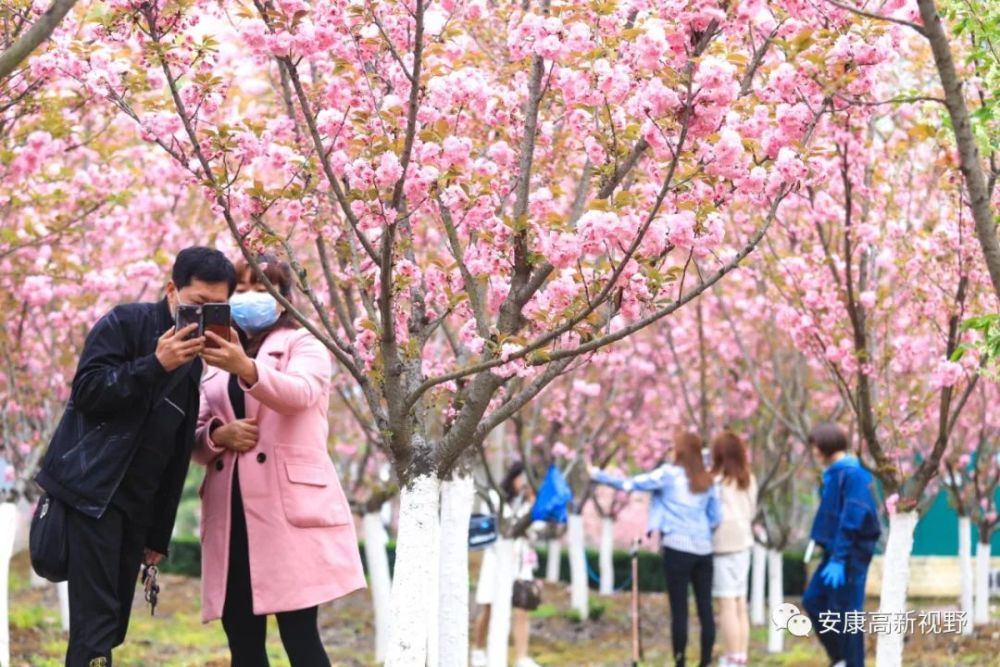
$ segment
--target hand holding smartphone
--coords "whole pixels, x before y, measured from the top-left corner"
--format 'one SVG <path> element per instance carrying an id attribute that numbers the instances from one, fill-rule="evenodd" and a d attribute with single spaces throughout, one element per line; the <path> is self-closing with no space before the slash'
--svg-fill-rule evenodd
<path id="1" fill-rule="evenodd" d="M 227 342 L 231 340 L 231 326 L 230 305 L 227 303 L 209 303 L 202 306 L 202 323 L 203 331 L 210 331 Z M 217 348 L 220 346 L 208 337 L 206 340 L 206 347 L 213 348 Z"/>
<path id="2" fill-rule="evenodd" d="M 229 341 L 231 337 L 231 330 L 230 305 L 226 303 L 209 303 L 201 305 L 182 304 L 178 306 L 176 319 L 175 330 L 179 331 L 192 324 L 198 324 L 197 329 L 186 336 L 186 340 L 204 336 L 206 331 L 211 331 L 224 340 Z M 206 339 L 206 347 L 219 347 L 210 339 Z"/>
<path id="3" fill-rule="evenodd" d="M 175 331 L 179 331 L 192 324 L 197 324 L 198 328 L 187 335 L 184 340 L 194 339 L 203 335 L 202 318 L 202 307 L 197 305 L 180 304 L 177 309 Z"/>

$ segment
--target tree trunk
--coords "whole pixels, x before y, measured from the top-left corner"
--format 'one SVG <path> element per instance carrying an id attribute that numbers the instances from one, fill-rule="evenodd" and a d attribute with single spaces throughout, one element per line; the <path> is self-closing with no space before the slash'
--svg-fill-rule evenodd
<path id="1" fill-rule="evenodd" d="M 767 573 L 769 606 L 771 618 L 773 619 L 779 606 L 784 603 L 783 577 L 783 565 L 782 552 L 770 548 L 767 552 Z M 768 624 L 768 642 L 767 649 L 769 653 L 779 653 L 783 651 L 784 629 L 779 629 L 772 620 Z"/>
<path id="2" fill-rule="evenodd" d="M 514 561 L 514 540 L 500 537 L 495 544 L 496 565 L 492 604 L 491 603 L 487 648 L 489 667 L 508 667 L 508 648 L 511 628 L 512 606 L 511 602 L 516 565 Z"/>
<path id="3" fill-rule="evenodd" d="M 444 667 L 465 667 L 468 663 L 469 635 L 469 593 L 468 528 L 475 491 L 473 477 L 466 475 L 442 483 L 441 504 L 441 539 L 439 613 L 439 666 Z"/>
<path id="4" fill-rule="evenodd" d="M 387 550 L 387 534 L 383 526 L 379 512 L 367 512 L 362 519 L 362 529 L 364 542 L 365 558 L 368 574 L 374 614 L 375 646 L 375 654 L 376 662 L 381 663 L 385 661 L 389 640 L 389 623 L 391 580 Z"/>
<path id="5" fill-rule="evenodd" d="M 390 604 L 390 643 L 385 664 L 389 667 L 426 667 L 429 626 L 427 609 L 429 600 L 437 589 L 439 542 L 436 538 L 435 524 L 438 520 L 440 482 L 434 475 L 420 475 L 401 491 L 396 557 Z"/>
<path id="6" fill-rule="evenodd" d="M 755 542 L 752 548 L 752 559 L 750 605 L 750 621 L 752 626 L 763 626 L 766 622 L 765 583 L 767 551 L 765 547 Z"/>
<path id="7" fill-rule="evenodd" d="M 0 665 L 10 666 L 9 600 L 8 595 L 9 569 L 16 532 L 18 516 L 16 505 L 11 502 L 0 503 Z"/>
<path id="8" fill-rule="evenodd" d="M 546 571 L 546 581 L 557 584 L 560 580 L 561 560 L 562 543 L 561 538 L 557 538 L 548 541 L 548 545 Z"/>
<path id="9" fill-rule="evenodd" d="M 441 586 L 441 561 L 442 535 L 440 519 L 440 514 L 436 512 L 430 525 L 431 538 L 437 547 L 437 557 L 433 566 L 437 569 L 436 575 L 428 586 L 428 595 L 424 609 L 427 619 L 427 667 L 433 667 L 440 664 L 439 659 L 440 604 Z"/>
<path id="10" fill-rule="evenodd" d="M 918 0 L 917 3 L 939 75 L 956 142 L 960 168 L 967 192 L 976 232 L 993 286 L 995 294 L 1000 298 L 1000 242 L 997 235 L 997 224 L 992 210 L 985 171 L 979 155 L 963 91 L 963 83 L 956 71 L 949 42 L 936 7 L 934 0 Z"/>
<path id="11" fill-rule="evenodd" d="M 989 604 L 989 583 L 991 544 L 987 542 L 979 541 L 976 550 L 976 563 L 974 617 L 974 623 L 979 626 L 990 623 Z M 990 537 L 981 532 L 979 540 Z"/>
<path id="12" fill-rule="evenodd" d="M 962 629 L 962 634 L 972 634 L 973 628 L 973 576 L 971 538 L 971 519 L 966 516 L 960 516 L 958 523 L 958 553 L 960 572 L 960 594 L 959 607 L 961 611 L 965 613 L 965 622 Z"/>
<path id="13" fill-rule="evenodd" d="M 63 630 L 68 632 L 70 628 L 69 597 L 68 590 L 68 582 L 64 581 L 56 584 L 60 611 L 61 625 Z"/>
<path id="14" fill-rule="evenodd" d="M 583 519 L 580 514 L 571 513 L 568 518 L 568 542 L 571 579 L 571 607 L 579 613 L 581 619 L 587 619 L 589 610 L 589 590 L 585 548 Z"/>
<path id="15" fill-rule="evenodd" d="M 606 517 L 601 520 L 601 538 L 599 555 L 600 577 L 600 595 L 612 595 L 614 591 L 613 546 L 614 530 L 614 518 Z"/>
<path id="16" fill-rule="evenodd" d="M 879 612 L 890 614 L 890 618 L 906 613 L 907 591 L 910 574 L 910 557 L 913 545 L 913 538 L 918 516 L 914 511 L 891 513 L 889 521 L 889 532 L 883 560 L 883 574 L 881 582 L 880 603 Z M 902 667 L 903 637 L 902 633 L 878 633 L 876 644 L 876 667 Z"/>

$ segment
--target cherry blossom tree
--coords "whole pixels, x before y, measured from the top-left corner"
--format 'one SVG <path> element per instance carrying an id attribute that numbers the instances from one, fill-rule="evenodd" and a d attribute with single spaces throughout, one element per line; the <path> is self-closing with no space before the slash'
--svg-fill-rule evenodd
<path id="1" fill-rule="evenodd" d="M 814 506 L 809 490 L 817 488 L 815 476 L 809 466 L 813 463 L 806 443 L 811 425 L 821 419 L 835 419 L 843 409 L 836 392 L 824 392 L 816 364 L 795 347 L 778 325 L 776 304 L 780 303 L 780 295 L 771 290 L 763 274 L 751 267 L 743 267 L 739 291 L 732 285 L 725 296 L 716 293 L 717 306 L 725 327 L 739 351 L 739 357 L 734 374 L 750 392 L 754 400 L 743 399 L 755 408 L 734 425 L 737 431 L 745 434 L 750 449 L 752 466 L 758 485 L 758 511 L 756 520 L 750 600 L 751 622 L 765 625 L 765 581 L 772 611 L 784 602 L 783 575 L 783 552 L 806 535 Z M 783 634 L 769 623 L 768 651 L 779 652 L 783 649 Z"/>
<path id="2" fill-rule="evenodd" d="M 114 0 L 83 24 L 71 49 L 57 43 L 32 61 L 43 62 L 118 108 L 186 176 L 172 179 L 173 187 L 200 192 L 253 265 L 257 248 L 276 246 L 291 260 L 306 306 L 299 309 L 268 287 L 331 351 L 363 397 L 402 490 L 390 664 L 425 664 L 430 628 L 417 606 L 438 590 L 439 554 L 458 555 L 472 494 L 466 454 L 578 360 L 675 313 L 721 280 L 757 246 L 789 192 L 813 181 L 819 155 L 810 139 L 827 132 L 834 97 L 867 100 L 892 45 L 892 31 L 797 2 L 655 4 L 638 0 L 616 3 L 359 2 L 282 0 L 233 10 L 197 0 L 166 2 Z M 731 208 L 766 212 L 728 226 Z M 465 590 L 464 582 L 450 582 L 439 589 Z M 852 56 L 852 48 L 868 52 L 863 62 Z M 435 528 L 447 516 L 449 530 Z"/>
<path id="3" fill-rule="evenodd" d="M 971 634 L 973 624 L 989 623 L 988 603 L 989 595 L 988 578 L 992 536 L 998 525 L 996 496 L 1000 474 L 998 439 L 1000 433 L 996 419 L 989 406 L 996 404 L 997 385 L 985 380 L 979 382 L 970 399 L 970 403 L 954 431 L 955 445 L 943 462 L 942 484 L 959 516 L 959 553 L 961 577 L 960 605 L 970 621 L 962 630 Z M 975 575 L 973 575 L 972 550 L 972 523 L 978 528 L 979 538 L 976 549 Z"/>
<path id="4" fill-rule="evenodd" d="M 629 341 L 593 356 L 586 366 L 572 372 L 553 384 L 531 406 L 531 418 L 516 418 L 523 460 L 537 462 L 537 470 L 545 470 L 554 463 L 566 476 L 573 494 L 569 507 L 567 532 L 571 582 L 571 604 L 584 619 L 589 612 L 589 570 L 586 560 L 583 510 L 590 503 L 594 504 L 601 517 L 601 536 L 599 552 L 600 589 L 602 594 L 611 593 L 614 519 L 627 505 L 626 494 L 600 494 L 590 483 L 587 461 L 603 467 L 612 462 L 624 462 L 636 456 L 646 464 L 654 451 L 662 449 L 659 444 L 666 413 L 660 406 L 647 403 L 657 392 L 656 367 L 647 360 L 650 355 L 649 330 Z"/>
<path id="5" fill-rule="evenodd" d="M 950 360 L 965 336 L 959 326 L 964 317 L 982 312 L 986 272 L 967 216 L 959 203 L 960 185 L 949 173 L 949 159 L 933 140 L 913 141 L 922 134 L 918 110 L 908 106 L 880 119 L 857 107 L 847 111 L 829 163 L 830 181 L 826 190 L 806 189 L 787 203 L 782 215 L 783 241 L 796 247 L 778 260 L 774 281 L 787 300 L 778 324 L 790 331 L 797 345 L 821 362 L 851 411 L 866 455 L 865 463 L 882 483 L 890 516 L 885 568 L 899 575 L 883 579 L 881 609 L 890 613 L 904 611 L 909 557 L 920 504 L 950 444 L 952 432 L 974 386 L 977 363 L 971 356 L 957 362 Z M 878 636 L 878 665 L 900 665 L 903 635 L 887 634 Z M 904 290 L 895 287 L 905 275 L 922 277 Z"/>

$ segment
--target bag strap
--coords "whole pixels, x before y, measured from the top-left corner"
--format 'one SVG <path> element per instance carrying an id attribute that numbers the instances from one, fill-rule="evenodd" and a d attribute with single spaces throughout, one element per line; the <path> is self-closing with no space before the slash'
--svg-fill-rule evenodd
<path id="1" fill-rule="evenodd" d="M 193 361 L 185 365 L 174 370 L 170 376 L 169 380 L 162 390 L 156 397 L 150 406 L 150 410 L 167 398 L 180 382 L 184 380 L 191 371 L 189 364 L 194 363 Z"/>

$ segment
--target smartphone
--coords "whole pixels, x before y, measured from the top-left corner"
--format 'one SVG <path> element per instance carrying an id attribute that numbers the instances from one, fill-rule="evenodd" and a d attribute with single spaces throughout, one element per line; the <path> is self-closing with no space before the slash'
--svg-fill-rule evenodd
<path id="1" fill-rule="evenodd" d="M 210 331 L 226 341 L 230 340 L 231 323 L 230 312 L 230 305 L 227 303 L 209 303 L 202 306 L 203 331 Z M 206 347 L 217 347 L 219 346 L 210 339 L 205 340 Z"/>
<path id="2" fill-rule="evenodd" d="M 202 316 L 202 307 L 198 305 L 189 305 L 183 304 L 178 306 L 175 327 L 176 332 L 192 324 L 198 324 L 197 329 L 186 336 L 185 340 L 196 338 L 203 335 Z"/>

